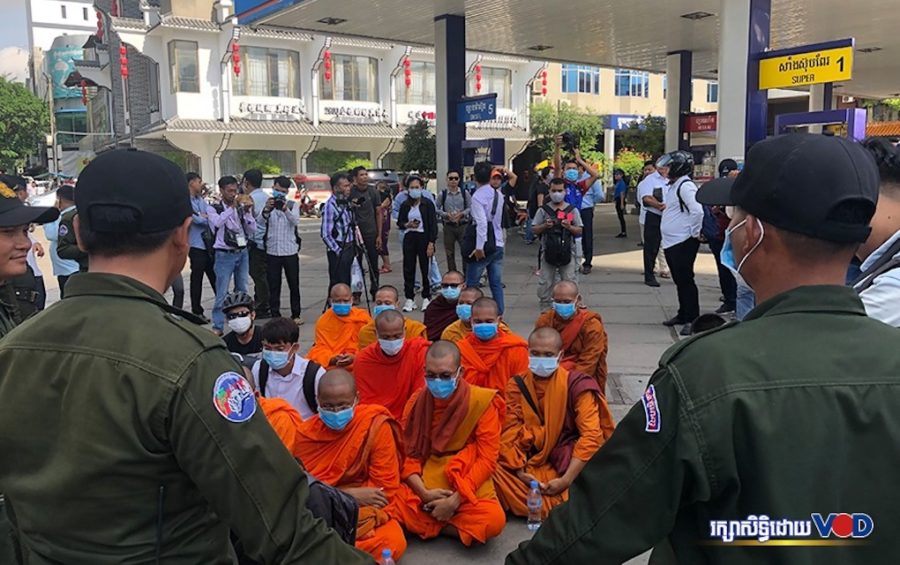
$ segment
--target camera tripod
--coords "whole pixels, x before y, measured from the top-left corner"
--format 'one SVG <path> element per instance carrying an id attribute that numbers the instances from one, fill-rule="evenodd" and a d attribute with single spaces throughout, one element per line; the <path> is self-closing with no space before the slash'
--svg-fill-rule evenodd
<path id="1" fill-rule="evenodd" d="M 375 272 L 376 265 L 373 265 L 367 251 L 363 237 L 358 225 L 355 212 L 352 205 L 347 208 L 349 208 L 349 227 L 353 236 L 353 245 L 354 257 L 353 262 L 359 266 L 362 285 L 362 292 L 365 296 L 366 308 L 371 314 L 371 299 L 366 278 L 368 273 Z M 327 299 L 323 307 L 323 313 L 327 310 L 331 299 Z M 352 265 L 351 268 L 351 291 L 353 290 L 352 285 Z M 366 271 L 365 265 L 368 265 L 369 271 Z"/>

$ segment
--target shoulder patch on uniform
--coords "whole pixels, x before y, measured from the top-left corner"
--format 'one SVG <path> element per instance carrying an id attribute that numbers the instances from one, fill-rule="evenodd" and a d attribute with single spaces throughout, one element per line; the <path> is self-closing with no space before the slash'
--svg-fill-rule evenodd
<path id="1" fill-rule="evenodd" d="M 651 383 L 642 396 L 642 402 L 645 413 L 646 421 L 645 431 L 651 433 L 659 433 L 661 429 L 661 425 L 660 412 L 655 393 L 655 387 Z"/>
<path id="2" fill-rule="evenodd" d="M 222 374 L 217 378 L 213 388 L 213 403 L 216 409 L 226 420 L 236 423 L 241 423 L 250 419 L 256 411 L 256 403 L 253 392 L 249 384 L 243 376 L 235 372 L 227 372 Z"/>
<path id="3" fill-rule="evenodd" d="M 65 237 L 68 233 L 68 227 L 64 224 L 60 224 L 58 228 L 58 236 L 61 237 Z"/>

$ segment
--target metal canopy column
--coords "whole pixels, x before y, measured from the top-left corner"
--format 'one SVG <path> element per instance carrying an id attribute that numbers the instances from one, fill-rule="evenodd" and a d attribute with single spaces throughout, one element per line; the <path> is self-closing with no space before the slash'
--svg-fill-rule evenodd
<path id="1" fill-rule="evenodd" d="M 449 169 L 462 169 L 462 143 L 465 139 L 466 125 L 458 121 L 456 107 L 458 102 L 465 94 L 466 85 L 465 76 L 466 69 L 465 24 L 465 16 L 445 14 L 435 17 L 436 128 L 437 172 L 437 179 L 444 179 Z"/>
<path id="2" fill-rule="evenodd" d="M 685 139 L 684 122 L 684 116 L 690 112 L 692 99 L 692 51 L 676 51 L 667 54 L 667 72 L 666 79 L 667 83 L 666 104 L 666 129 L 665 150 L 668 152 L 680 149 L 689 149 L 689 141 Z"/>

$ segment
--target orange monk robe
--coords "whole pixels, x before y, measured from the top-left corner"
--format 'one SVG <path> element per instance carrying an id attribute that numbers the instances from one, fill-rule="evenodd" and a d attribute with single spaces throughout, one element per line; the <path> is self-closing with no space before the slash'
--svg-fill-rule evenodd
<path id="1" fill-rule="evenodd" d="M 461 320 L 457 320 L 444 329 L 441 335 L 441 340 L 457 343 L 468 335 L 472 334 L 472 330 L 471 326 L 466 326 Z M 512 332 L 506 324 L 501 322 L 499 328 L 499 332 Z"/>
<path id="2" fill-rule="evenodd" d="M 579 309 L 575 316 L 569 320 L 562 319 L 552 310 L 543 313 L 536 321 L 535 328 L 551 327 L 561 334 L 563 341 L 563 357 L 561 365 L 571 371 L 579 371 L 595 377 L 605 394 L 607 377 L 607 365 L 608 339 L 600 314 L 586 309 Z"/>
<path id="3" fill-rule="evenodd" d="M 395 560 L 401 557 L 407 545 L 399 519 L 403 502 L 401 490 L 399 449 L 400 445 L 399 426 L 386 409 L 380 406 L 359 404 L 350 423 L 342 431 L 335 431 L 325 426 L 317 415 L 301 423 L 300 430 L 301 434 L 297 444 L 301 461 L 309 473 L 325 483 L 340 489 L 363 487 L 381 488 L 390 503 L 381 509 L 370 506 L 360 507 L 357 529 L 356 547 L 379 560 L 384 547 L 391 549 Z"/>
<path id="4" fill-rule="evenodd" d="M 447 522 L 439 522 L 422 508 L 423 502 L 405 482 L 401 487 L 404 497 L 402 522 L 408 531 L 425 539 L 436 538 L 447 524 L 456 528 L 464 545 L 469 546 L 475 541 L 482 543 L 501 534 L 506 522 L 505 514 L 497 498 L 491 477 L 496 467 L 500 446 L 501 420 L 498 412 L 504 401 L 496 391 L 472 386 L 466 416 L 453 433 L 441 454 L 433 453 L 424 460 L 409 456 L 404 459 L 401 475 L 404 480 L 415 474 L 420 475 L 427 489 L 446 489 L 459 493 L 463 500 L 453 517 Z M 438 432 L 450 400 L 433 399 L 434 409 L 431 424 L 428 428 L 417 428 L 414 433 L 431 433 L 433 438 Z M 402 424 L 405 437 L 408 433 L 410 414 L 419 400 L 423 401 L 431 394 L 422 389 L 411 398 L 405 409 Z"/>
<path id="5" fill-rule="evenodd" d="M 302 420 L 299 414 L 286 400 L 279 398 L 267 398 L 257 395 L 258 403 L 268 421 L 276 433 L 293 457 L 299 458 L 297 447 L 297 443 L 300 438 L 300 427 Z"/>
<path id="6" fill-rule="evenodd" d="M 358 339 L 358 348 L 361 350 L 377 341 L 377 335 L 374 320 L 361 328 Z M 421 337 L 427 339 L 427 331 L 425 325 L 415 320 L 405 318 L 405 335 L 406 339 Z"/>
<path id="7" fill-rule="evenodd" d="M 424 374 L 425 358 L 430 342 L 420 337 L 406 339 L 400 352 L 394 356 L 386 356 L 377 342 L 370 345 L 359 352 L 355 361 L 353 370 L 361 403 L 376 404 L 386 407 L 397 420 L 402 416 L 403 410 L 413 393 L 424 386 Z"/>
<path id="8" fill-rule="evenodd" d="M 482 341 L 471 333 L 457 343 L 461 353 L 465 380 L 476 386 L 491 388 L 503 394 L 510 378 L 515 375 L 524 375 L 528 370 L 529 364 L 527 342 L 516 334 L 501 331 L 495 338 L 489 341 Z"/>
<path id="9" fill-rule="evenodd" d="M 568 410 L 573 408 L 577 437 L 571 450 L 571 457 L 588 462 L 605 441 L 604 433 L 601 429 L 600 408 L 605 402 L 594 383 L 589 385 L 595 390 L 583 390 L 577 394 L 573 407 L 569 407 L 569 372 L 561 368 L 549 378 L 534 377 L 530 371 L 522 378 L 541 415 L 536 414 L 526 401 L 516 381 L 512 378 L 506 388 L 507 407 L 502 434 L 499 464 L 493 476 L 498 496 L 504 508 L 519 516 L 528 516 L 526 500 L 531 487 L 517 477 L 517 471 L 523 471 L 543 483 L 563 476 L 568 466 L 561 468 L 559 451 L 564 449 L 563 441 L 571 445 L 574 438 L 564 436 L 564 426 Z M 568 500 L 568 489 L 557 496 L 543 496 L 542 517 L 546 518 L 552 508 Z M 592 380 L 588 375 L 584 380 Z"/>
<path id="10" fill-rule="evenodd" d="M 324 367 L 331 368 L 330 361 L 333 357 L 342 354 L 348 354 L 355 355 L 358 351 L 358 337 L 361 328 L 372 321 L 367 311 L 354 307 L 348 316 L 337 316 L 330 307 L 316 322 L 314 344 L 307 354 L 307 359 L 314 361 Z"/>

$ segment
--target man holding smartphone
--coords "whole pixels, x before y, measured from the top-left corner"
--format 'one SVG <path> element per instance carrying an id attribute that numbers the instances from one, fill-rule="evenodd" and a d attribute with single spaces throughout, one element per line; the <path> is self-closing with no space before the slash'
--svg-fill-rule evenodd
<path id="1" fill-rule="evenodd" d="M 545 310 L 551 308 L 551 288 L 558 282 L 564 280 L 577 282 L 577 268 L 575 239 L 582 234 L 583 222 L 580 212 L 576 207 L 566 202 L 566 190 L 565 181 L 560 178 L 555 178 L 550 182 L 549 193 L 550 202 L 538 209 L 533 220 L 533 233 L 541 239 L 542 265 L 540 271 L 538 286 L 538 294 L 541 309 Z"/>

